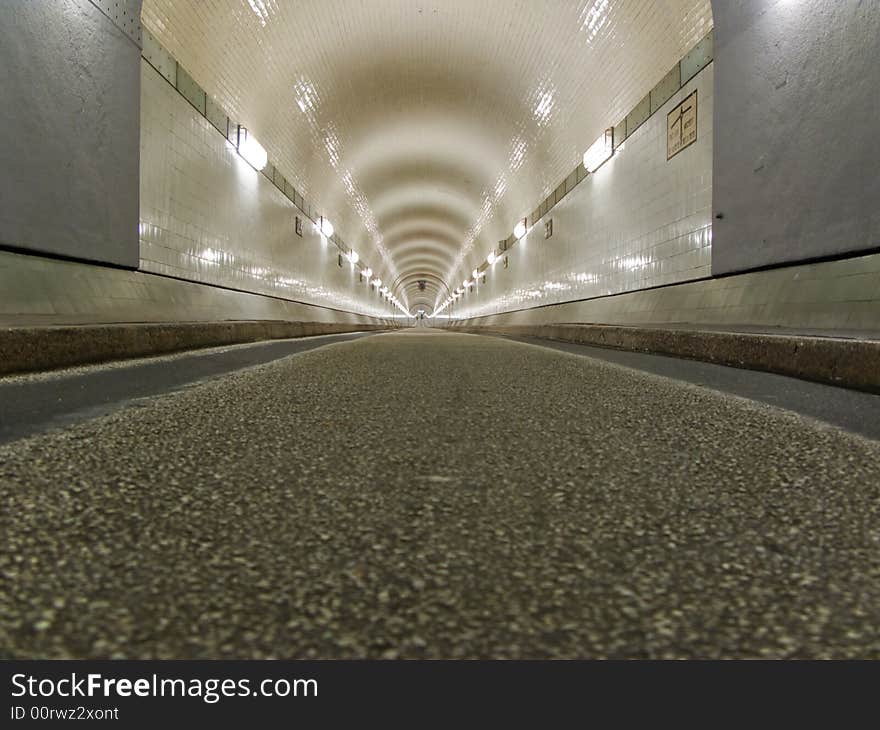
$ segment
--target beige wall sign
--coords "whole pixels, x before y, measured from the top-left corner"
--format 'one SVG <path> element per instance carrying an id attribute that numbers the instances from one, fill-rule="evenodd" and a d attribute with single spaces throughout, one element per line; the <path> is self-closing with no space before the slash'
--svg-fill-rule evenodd
<path id="1" fill-rule="evenodd" d="M 667 115 L 667 161 L 697 140 L 697 91 L 695 90 Z"/>

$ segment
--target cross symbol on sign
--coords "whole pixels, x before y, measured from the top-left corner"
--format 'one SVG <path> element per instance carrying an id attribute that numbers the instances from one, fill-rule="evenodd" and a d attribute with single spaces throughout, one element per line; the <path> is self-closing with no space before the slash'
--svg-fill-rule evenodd
<path id="1" fill-rule="evenodd" d="M 671 111 L 667 115 L 667 161 L 697 140 L 697 91 L 695 90 Z"/>

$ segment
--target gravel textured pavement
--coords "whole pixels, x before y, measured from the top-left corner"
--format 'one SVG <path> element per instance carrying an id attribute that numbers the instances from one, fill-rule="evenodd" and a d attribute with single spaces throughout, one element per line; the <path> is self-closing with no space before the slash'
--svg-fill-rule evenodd
<path id="1" fill-rule="evenodd" d="M 138 401 L 118 412 L 0 447 L 0 653 L 6 657 L 252 658 L 589 657 L 880 657 L 880 444 L 787 411 L 588 358 L 497 338 L 413 331 L 344 342 L 222 376 L 178 392 Z"/>

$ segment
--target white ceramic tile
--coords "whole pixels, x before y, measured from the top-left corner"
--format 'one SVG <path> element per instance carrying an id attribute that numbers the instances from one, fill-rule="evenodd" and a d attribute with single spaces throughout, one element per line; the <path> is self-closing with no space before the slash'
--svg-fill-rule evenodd
<path id="1" fill-rule="evenodd" d="M 141 210 L 140 232 L 142 269 L 189 280 L 377 316 L 391 312 L 365 283 L 359 282 L 356 269 L 346 261 L 341 269 L 336 261 L 340 250 L 321 236 L 310 221 L 304 220 L 302 238 L 294 232 L 294 215 L 304 216 L 273 184 L 244 161 L 224 138 L 199 114 L 147 62 L 142 63 Z"/>
<path id="2" fill-rule="evenodd" d="M 710 274 L 712 134 L 712 89 L 713 67 L 709 66 L 676 94 L 626 141 L 625 146 L 593 175 L 587 177 L 546 215 L 553 220 L 553 237 L 545 240 L 542 220 L 508 252 L 509 266 L 506 270 L 497 262 L 489 271 L 485 286 L 459 300 L 452 308 L 453 316 L 473 317 L 527 307 L 595 297 L 701 278 Z M 667 162 L 666 151 L 666 113 L 696 88 L 699 106 L 698 141 Z"/>
<path id="3" fill-rule="evenodd" d="M 227 112 L 253 129 L 287 179 L 314 204 L 328 211 L 345 241 L 370 258 L 372 267 L 387 282 L 403 277 L 409 297 L 420 301 L 415 283 L 424 274 L 451 282 L 473 267 L 469 257 L 508 236 L 515 221 L 531 212 L 574 168 L 586 148 L 607 127 L 617 123 L 712 27 L 710 0 L 549 0 L 538 2 L 451 0 L 430 4 L 401 0 L 265 0 L 144 0 L 143 23 Z"/>
<path id="4" fill-rule="evenodd" d="M 466 324 L 489 324 L 504 325 L 584 322 L 629 325 L 685 325 L 695 327 L 771 330 L 776 329 L 827 334 L 880 337 L 880 253 L 848 259 L 775 269 L 716 279 L 703 279 L 661 289 L 639 290 L 613 297 L 605 297 L 490 315 L 460 321 Z"/>

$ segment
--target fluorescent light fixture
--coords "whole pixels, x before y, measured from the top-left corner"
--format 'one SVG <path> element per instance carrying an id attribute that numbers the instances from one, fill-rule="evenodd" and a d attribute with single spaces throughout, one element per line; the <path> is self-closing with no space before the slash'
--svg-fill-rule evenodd
<path id="1" fill-rule="evenodd" d="M 332 237 L 334 233 L 334 227 L 332 223 L 321 215 L 319 223 L 319 229 L 322 235 L 328 238 Z"/>
<path id="2" fill-rule="evenodd" d="M 362 270 L 362 274 L 365 278 L 369 279 L 372 275 L 372 269 L 368 267 L 367 267 Z"/>
<path id="3" fill-rule="evenodd" d="M 583 163 L 586 170 L 591 173 L 595 172 L 597 169 L 613 155 L 613 128 L 608 128 L 598 140 L 596 140 L 584 154 L 583 159 Z"/>
<path id="4" fill-rule="evenodd" d="M 489 265 L 493 265 L 497 261 L 497 257 L 494 251 L 493 251 L 491 252 L 490 252 L 487 258 L 487 262 Z"/>
<path id="5" fill-rule="evenodd" d="M 248 131 L 245 127 L 239 125 L 238 132 L 238 152 L 246 161 L 258 171 L 262 171 L 266 166 L 268 162 L 268 156 L 266 151 L 252 135 Z"/>
<path id="6" fill-rule="evenodd" d="M 348 259 L 352 264 L 356 264 L 359 260 L 359 256 L 356 251 L 353 250 L 352 249 L 348 255 Z"/>

